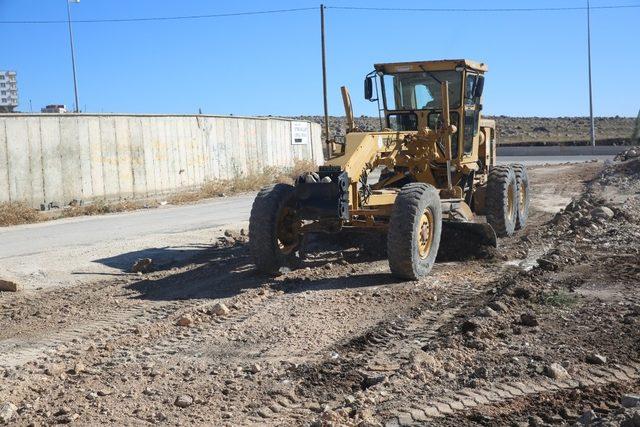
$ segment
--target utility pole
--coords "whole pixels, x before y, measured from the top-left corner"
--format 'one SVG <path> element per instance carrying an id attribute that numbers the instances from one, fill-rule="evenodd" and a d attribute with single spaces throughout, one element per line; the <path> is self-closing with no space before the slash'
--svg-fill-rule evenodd
<path id="1" fill-rule="evenodd" d="M 321 30 L 321 41 L 322 63 L 323 87 L 324 115 L 325 141 L 327 144 L 329 141 L 329 118 L 328 109 L 327 88 L 326 65 L 326 59 L 325 36 L 325 23 L 324 12 L 325 8 L 322 3 L 320 6 Z"/>
<path id="2" fill-rule="evenodd" d="M 639 111 L 635 124 L 634 133 L 633 131 L 632 139 L 632 143 L 635 144 L 640 144 L 640 111 Z"/>
<path id="3" fill-rule="evenodd" d="M 592 79 L 591 56 L 591 42 L 590 19 L 590 0 L 587 0 L 587 13 L 588 47 L 588 67 L 589 89 L 589 98 L 590 120 L 590 132 L 591 146 L 595 148 L 595 125 L 593 111 Z"/>
<path id="4" fill-rule="evenodd" d="M 79 104 L 77 84 L 76 71 L 75 57 L 73 37 L 70 10 L 70 0 L 65 0 L 67 5 L 68 26 L 69 34 L 70 45 L 72 65 L 73 75 L 74 90 L 75 102 L 75 108 L 74 110 L 77 114 L 79 111 Z M 80 0 L 74 0 L 75 3 L 79 3 Z"/>

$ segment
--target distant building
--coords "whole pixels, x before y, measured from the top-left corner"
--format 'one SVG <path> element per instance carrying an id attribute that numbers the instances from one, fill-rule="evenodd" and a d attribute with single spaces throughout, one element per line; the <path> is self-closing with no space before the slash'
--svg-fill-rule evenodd
<path id="1" fill-rule="evenodd" d="M 18 105 L 18 95 L 16 77 L 16 71 L 4 71 L 0 70 L 0 112 L 13 112 Z"/>
<path id="2" fill-rule="evenodd" d="M 66 113 L 67 111 L 66 106 L 61 104 L 51 104 L 53 105 L 48 105 L 40 110 L 43 113 Z"/>

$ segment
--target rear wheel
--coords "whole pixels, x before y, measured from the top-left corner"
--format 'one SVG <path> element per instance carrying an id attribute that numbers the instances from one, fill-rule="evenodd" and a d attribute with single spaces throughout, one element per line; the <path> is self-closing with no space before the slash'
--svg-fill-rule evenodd
<path id="1" fill-rule="evenodd" d="M 440 200 L 438 192 L 433 186 L 422 183 L 413 183 L 404 186 L 396 198 L 390 220 L 387 241 L 387 249 L 390 268 L 393 275 L 403 279 L 414 280 L 428 274 L 432 268 L 435 261 L 439 246 L 442 227 L 442 213 Z"/>
<path id="2" fill-rule="evenodd" d="M 518 196 L 516 175 L 514 169 L 508 165 L 500 165 L 493 168 L 489 174 L 485 199 L 487 221 L 494 229 L 497 236 L 501 237 L 512 236 L 515 230 L 518 212 L 519 201 Z"/>
<path id="3" fill-rule="evenodd" d="M 513 164 L 512 167 L 514 170 L 516 176 L 518 199 L 518 211 L 516 221 L 516 230 L 525 228 L 527 223 L 530 203 L 529 181 L 526 167 L 522 164 Z"/>
<path id="4" fill-rule="evenodd" d="M 293 196 L 294 189 L 291 185 L 283 184 L 275 184 L 262 189 L 255 198 L 251 211 L 249 229 L 249 243 L 250 251 L 257 268 L 266 273 L 273 273 L 283 266 L 294 266 L 301 258 L 301 245 L 300 222 L 291 203 Z"/>

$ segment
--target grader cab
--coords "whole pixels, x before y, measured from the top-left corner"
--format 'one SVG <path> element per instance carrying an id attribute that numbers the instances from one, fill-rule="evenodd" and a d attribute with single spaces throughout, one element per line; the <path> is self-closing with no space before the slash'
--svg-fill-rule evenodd
<path id="1" fill-rule="evenodd" d="M 303 253 L 304 236 L 311 233 L 332 232 L 348 229 L 387 233 L 387 253 L 392 274 L 403 279 L 416 279 L 428 274 L 434 264 L 440 243 L 443 225 L 459 229 L 474 236 L 473 244 L 497 245 L 497 237 L 509 236 L 526 225 L 529 205 L 528 177 L 524 165 L 496 165 L 496 131 L 494 121 L 482 119 L 482 96 L 487 68 L 485 64 L 467 60 L 440 60 L 434 61 L 376 64 L 373 71 L 365 77 L 365 98 L 379 103 L 381 131 L 361 132 L 355 128 L 349 93 L 343 86 L 342 91 L 347 118 L 347 133 L 343 141 L 329 141 L 329 160 L 316 171 L 303 174 L 294 185 L 278 184 L 264 188 L 255 199 L 250 218 L 250 249 L 257 267 L 266 272 L 272 272 L 297 260 Z"/>

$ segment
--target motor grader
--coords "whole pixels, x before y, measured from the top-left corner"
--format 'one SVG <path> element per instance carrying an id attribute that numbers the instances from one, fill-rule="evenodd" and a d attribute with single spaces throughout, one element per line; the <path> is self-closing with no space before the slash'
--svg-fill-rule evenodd
<path id="1" fill-rule="evenodd" d="M 274 272 L 299 260 L 304 253 L 305 237 L 313 233 L 336 233 L 342 230 L 386 233 L 387 253 L 391 274 L 403 279 L 417 279 L 429 273 L 436 259 L 444 225 L 460 231 L 453 235 L 472 244 L 497 245 L 497 237 L 509 236 L 526 225 L 529 206 L 529 190 L 526 168 L 522 165 L 496 165 L 496 130 L 494 121 L 482 118 L 482 96 L 487 65 L 469 60 L 437 60 L 431 61 L 377 64 L 365 78 L 365 98 L 379 104 L 381 131 L 363 132 L 355 128 L 349 93 L 344 86 L 342 92 L 347 118 L 347 133 L 343 140 L 328 140 L 328 160 L 318 170 L 302 174 L 293 185 L 275 184 L 261 190 L 253 203 L 250 220 L 250 250 L 257 268 L 265 272 Z"/>

